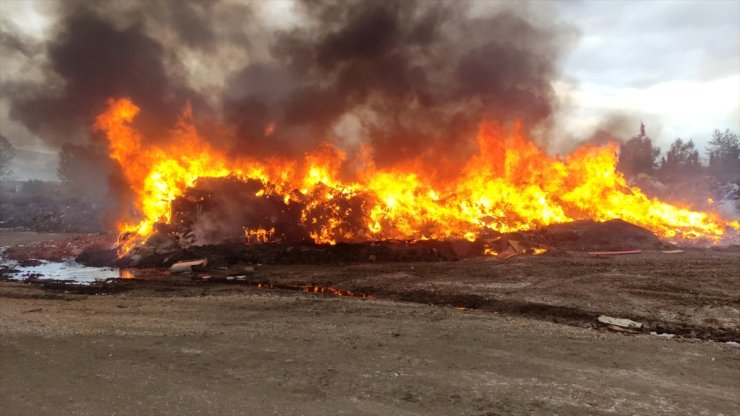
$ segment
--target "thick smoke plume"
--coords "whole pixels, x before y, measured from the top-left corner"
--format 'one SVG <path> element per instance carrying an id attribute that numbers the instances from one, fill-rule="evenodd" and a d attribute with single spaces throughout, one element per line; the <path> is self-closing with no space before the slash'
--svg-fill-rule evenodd
<path id="1" fill-rule="evenodd" d="M 11 115 L 56 150 L 66 143 L 106 143 L 91 136 L 90 126 L 109 98 L 130 97 L 142 110 L 134 125 L 152 145 L 167 139 L 184 106 L 191 105 L 199 131 L 216 147 L 230 154 L 262 158 L 277 156 L 301 161 L 306 153 L 320 149 L 327 141 L 347 155 L 341 172 L 348 177 L 365 168 L 412 164 L 433 180 L 456 175 L 476 147 L 475 134 L 481 121 L 489 119 L 505 124 L 520 120 L 528 130 L 546 125 L 558 104 L 551 84 L 558 76 L 558 59 L 574 36 L 574 29 L 558 24 L 549 10 L 509 2 L 409 1 L 298 1 L 277 7 L 269 2 L 253 2 L 168 0 L 147 2 L 44 2 L 45 14 L 55 22 L 42 42 L 6 32 L 0 37 L 3 56 L 33 63 L 35 76 L 6 80 L 0 85 Z M 219 202 L 221 227 L 244 223 L 243 200 Z M 109 179 L 113 201 L 130 201 L 130 191 L 115 171 Z M 200 240 L 209 241 L 230 233 L 202 223 Z M 130 209 L 122 202 L 114 215 L 119 218 Z M 93 162 L 88 177 L 101 178 Z M 241 195 L 237 186 L 225 195 Z M 303 238 L 289 229 L 285 233 Z"/>
<path id="2" fill-rule="evenodd" d="M 40 63 L 44 79 L 19 83 L 7 83 L 3 85 L 4 94 L 10 101 L 10 116 L 18 120 L 56 149 L 64 142 L 78 142 L 87 137 L 91 122 L 97 113 L 103 110 L 109 97 L 127 96 L 141 103 L 148 111 L 142 114 L 141 127 L 152 133 L 172 125 L 183 104 L 188 100 L 198 103 L 200 98 L 187 84 L 180 73 L 179 64 L 168 58 L 168 46 L 151 37 L 137 19 L 121 24 L 115 21 L 115 13 L 98 10 L 110 2 L 101 2 L 90 5 L 74 2 L 58 3 L 59 21 L 54 29 L 54 34 L 45 45 L 45 59 Z M 21 45 L 16 44 L 15 49 L 20 50 Z"/>
<path id="3" fill-rule="evenodd" d="M 278 26 L 267 20 L 264 2 L 246 3 L 180 0 L 149 2 L 60 2 L 47 11 L 57 19 L 50 39 L 44 46 L 42 80 L 4 83 L 2 87 L 13 116 L 55 148 L 68 141 L 80 141 L 108 97 L 130 97 L 143 109 L 137 125 L 151 141 L 163 136 L 185 104 L 190 101 L 204 134 L 229 151 L 259 156 L 279 155 L 296 158 L 327 140 L 352 153 L 363 144 L 370 144 L 379 167 L 411 160 L 432 164 L 442 172 L 467 155 L 478 124 L 484 117 L 507 123 L 519 118 L 527 128 L 546 122 L 557 105 L 551 83 L 558 75 L 557 62 L 574 31 L 554 23 L 545 13 L 526 6 L 514 8 L 508 3 L 492 3 L 484 10 L 473 10 L 468 3 L 424 1 L 303 1 L 281 11 L 292 15 L 290 26 Z M 4 49 L 26 54 L 40 45 L 25 45 L 21 39 L 5 36 Z M 223 80 L 216 87 L 208 78 Z"/>

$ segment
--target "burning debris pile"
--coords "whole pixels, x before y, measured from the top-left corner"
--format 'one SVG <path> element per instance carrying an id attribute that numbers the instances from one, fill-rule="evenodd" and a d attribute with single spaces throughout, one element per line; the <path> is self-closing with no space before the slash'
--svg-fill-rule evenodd
<path id="1" fill-rule="evenodd" d="M 308 264 L 312 265 L 333 264 L 347 264 L 369 262 L 422 262 L 453 261 L 459 259 L 450 242 L 430 241 L 409 242 L 405 241 L 383 241 L 383 242 L 323 244 L 316 244 L 308 242 L 297 244 L 271 243 L 251 245 L 240 243 L 224 243 L 164 251 L 150 250 L 146 248 L 137 250 L 136 254 L 131 254 L 110 263 L 103 253 L 88 252 L 77 259 L 81 263 L 91 265 L 146 268 L 169 267 L 176 263 L 193 259 L 207 259 L 208 268 L 215 269 L 245 264 Z M 102 258 L 103 262 L 94 262 Z"/>
<path id="2" fill-rule="evenodd" d="M 178 237 L 178 244 L 184 247 L 195 245 L 214 244 L 229 240 L 244 240 L 248 244 L 254 244 L 278 242 L 293 243 L 309 241 L 322 242 L 322 227 L 342 212 L 342 224 L 337 224 L 335 229 L 342 235 L 360 235 L 364 224 L 360 215 L 352 215 L 362 213 L 366 198 L 359 194 L 343 196 L 326 186 L 318 186 L 311 193 L 294 190 L 287 195 L 279 195 L 265 190 L 265 183 L 252 179 L 241 180 L 233 175 L 222 178 L 202 178 L 172 202 L 170 223 L 159 225 L 160 229 L 171 228 Z"/>
<path id="3" fill-rule="evenodd" d="M 482 122 L 477 139 L 478 152 L 465 163 L 457 176 L 433 181 L 434 176 L 415 166 L 400 166 L 390 169 L 375 169 L 369 159 L 362 162 L 366 169 L 348 180 L 342 179 L 343 153 L 326 143 L 300 161 L 274 158 L 268 161 L 231 157 L 211 147 L 190 122 L 191 115 L 187 110 L 166 146 L 145 145 L 141 134 L 131 125 L 139 110 L 130 100 L 111 100 L 107 111 L 98 118 L 95 126 L 108 136 L 112 158 L 119 161 L 135 198 L 138 217 L 122 222 L 122 254 L 166 236 L 164 247 L 212 244 L 232 238 L 245 239 L 248 243 L 299 242 L 329 243 L 392 240 L 480 240 L 506 233 L 580 220 L 606 221 L 617 218 L 642 226 L 665 238 L 706 238 L 713 241 L 740 227 L 737 221 L 726 221 L 715 214 L 688 210 L 648 197 L 637 188 L 629 186 L 616 168 L 615 147 L 583 147 L 563 160 L 548 157 L 518 130 L 509 132 L 492 122 Z"/>
<path id="4" fill-rule="evenodd" d="M 547 127 L 557 107 L 558 61 L 577 32 L 548 14 L 547 8 L 518 7 L 510 3 L 399 1 L 294 2 L 290 9 L 298 23 L 279 28 L 263 20 L 244 25 L 245 19 L 260 19 L 259 3 L 209 2 L 176 2 L 179 13 L 168 13 L 168 3 L 128 2 L 61 3 L 53 40 L 46 44 L 48 62 L 39 81 L 14 85 L 26 92 L 10 97 L 11 115 L 55 146 L 92 124 L 94 139 L 116 165 L 110 181 L 120 238 L 119 257 L 132 260 L 235 241 L 239 244 L 311 245 L 370 244 L 381 241 L 398 241 L 413 245 L 467 241 L 489 251 L 540 252 L 548 243 L 497 247 L 499 236 L 577 221 L 625 220 L 664 238 L 720 240 L 740 229 L 740 224 L 708 210 L 694 210 L 647 196 L 617 171 L 617 144 L 583 146 L 563 158 L 546 154 Z"/>
<path id="5" fill-rule="evenodd" d="M 561 224 L 556 224 L 540 229 L 510 233 L 507 238 L 523 241 L 534 242 L 542 246 L 559 251 L 621 250 L 628 249 L 647 249 L 652 250 L 670 248 L 671 244 L 663 241 L 650 231 L 618 219 L 603 222 L 583 221 Z"/>
<path id="6" fill-rule="evenodd" d="M 518 255 L 544 255 L 564 256 L 569 251 L 642 249 L 653 250 L 673 247 L 647 230 L 620 220 L 602 222 L 584 221 L 552 225 L 534 230 L 515 232 L 473 241 L 464 240 L 427 241 L 389 240 L 356 243 L 318 244 L 309 239 L 291 242 L 270 242 L 245 244 L 244 239 L 236 239 L 216 244 L 181 246 L 177 240 L 179 233 L 167 233 L 163 228 L 119 259 L 115 249 L 90 248 L 77 257 L 77 262 L 91 266 L 108 266 L 148 268 L 167 267 L 179 262 L 194 259 L 205 259 L 209 269 L 248 264 L 346 264 L 366 262 L 419 262 L 454 261 L 469 257 L 488 256 L 503 260 Z"/>

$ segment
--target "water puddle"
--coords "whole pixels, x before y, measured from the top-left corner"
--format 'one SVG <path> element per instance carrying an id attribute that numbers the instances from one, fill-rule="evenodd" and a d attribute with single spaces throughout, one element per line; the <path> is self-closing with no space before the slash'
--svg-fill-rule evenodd
<path id="1" fill-rule="evenodd" d="M 2 265 L 9 268 L 3 272 L 10 280 L 48 280 L 65 281 L 78 284 L 86 284 L 113 279 L 134 279 L 165 280 L 170 278 L 169 272 L 161 270 L 139 269 L 125 269 L 105 267 L 91 267 L 85 266 L 71 259 L 61 262 L 40 261 L 38 265 L 21 266 L 16 262 L 2 258 Z"/>
<path id="2" fill-rule="evenodd" d="M 16 280 L 26 280 L 30 279 L 47 280 L 60 280 L 69 281 L 77 283 L 92 283 L 99 280 L 104 280 L 117 278 L 121 278 L 123 271 L 115 268 L 86 267 L 72 260 L 68 260 L 63 262 L 51 262 L 41 261 L 40 264 L 32 266 L 21 266 L 14 262 L 4 261 L 3 263 L 12 269 L 8 274 L 11 279 Z"/>
<path id="3" fill-rule="evenodd" d="M 62 281 L 77 284 L 91 284 L 95 282 L 113 279 L 173 280 L 177 280 L 176 276 L 171 275 L 168 270 L 156 269 L 128 269 L 101 267 L 88 267 L 78 263 L 71 259 L 63 262 L 54 262 L 40 261 L 40 264 L 31 266 L 21 266 L 17 262 L 3 259 L 2 264 L 11 269 L 5 272 L 11 280 L 45 280 Z M 195 280 L 219 282 L 224 281 L 232 281 L 263 289 L 272 289 L 298 291 L 308 293 L 342 297 L 365 298 L 373 298 L 366 294 L 338 288 L 313 285 L 295 285 L 266 282 L 259 282 L 245 281 L 246 275 L 230 276 L 214 279 L 209 276 L 197 276 L 190 274 L 184 274 L 180 277 L 189 280 Z"/>

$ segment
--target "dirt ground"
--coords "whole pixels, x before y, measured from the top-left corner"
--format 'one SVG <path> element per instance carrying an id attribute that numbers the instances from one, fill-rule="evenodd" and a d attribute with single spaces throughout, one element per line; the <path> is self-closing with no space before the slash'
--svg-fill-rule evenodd
<path id="1" fill-rule="evenodd" d="M 371 295 L 379 298 L 464 307 L 537 318 L 584 326 L 601 314 L 632 319 L 643 323 L 648 331 L 665 332 L 724 341 L 740 340 L 740 250 L 687 249 L 683 254 L 664 254 L 659 251 L 648 251 L 637 255 L 596 258 L 585 253 L 572 253 L 562 256 L 520 256 L 501 261 L 487 258 L 473 258 L 455 262 L 365 264 L 345 266 L 264 266 L 248 279 L 287 285 L 313 285 L 333 287 Z"/>
<path id="2" fill-rule="evenodd" d="M 179 277 L 172 280 L 122 281 L 79 287 L 34 282 L 0 282 L 0 408 L 10 415 L 259 414 L 346 415 L 671 414 L 740 414 L 740 347 L 724 341 L 738 340 L 740 293 L 740 257 L 734 249 L 693 250 L 671 255 L 654 252 L 616 258 L 593 258 L 576 252 L 560 256 L 515 257 L 502 261 L 487 259 L 426 263 L 376 263 L 324 266 L 261 266 L 252 271 L 220 270 L 204 282 L 201 275 Z M 635 319 L 647 326 L 639 334 L 614 333 L 594 323 L 599 314 Z M 262 286 L 339 288 L 370 297 L 322 295 L 295 290 L 258 288 Z M 647 334 L 652 331 L 682 335 L 671 338 Z"/>

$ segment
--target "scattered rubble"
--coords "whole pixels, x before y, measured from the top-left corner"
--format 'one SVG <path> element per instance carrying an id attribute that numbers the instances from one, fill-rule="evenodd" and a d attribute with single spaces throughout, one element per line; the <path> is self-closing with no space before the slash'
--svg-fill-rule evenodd
<path id="1" fill-rule="evenodd" d="M 604 315 L 600 315 L 597 319 L 597 321 L 603 324 L 616 327 L 628 329 L 633 329 L 638 330 L 643 328 L 643 324 L 629 319 L 620 318 L 616 318 Z"/>
<path id="2" fill-rule="evenodd" d="M 528 241 L 524 242 L 503 236 L 495 239 L 486 240 L 484 247 L 483 254 L 493 256 L 500 260 L 504 260 L 514 256 L 523 254 L 534 255 L 539 255 L 547 252 L 552 249 L 536 242 Z"/>
<path id="3" fill-rule="evenodd" d="M 672 249 L 674 246 L 661 240 L 651 231 L 619 219 L 602 222 L 590 221 L 577 221 L 569 223 L 555 224 L 535 230 L 510 233 L 506 235 L 508 238 L 552 248 L 559 250 L 576 251 L 615 251 L 627 249 Z"/>
<path id="4" fill-rule="evenodd" d="M 196 270 L 204 268 L 208 263 L 207 257 L 202 259 L 178 262 L 170 266 L 170 273 L 190 273 Z"/>
<path id="5" fill-rule="evenodd" d="M 109 234 L 85 234 L 59 240 L 55 240 L 43 241 L 31 244 L 20 245 L 16 245 L 9 247 L 3 252 L 3 256 L 11 260 L 15 260 L 21 265 L 25 264 L 29 265 L 34 261 L 44 260 L 54 262 L 58 262 L 81 255 L 86 251 L 90 251 L 99 252 L 107 250 L 113 250 L 116 240 L 114 236 Z"/>

